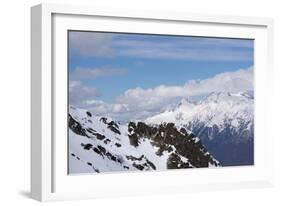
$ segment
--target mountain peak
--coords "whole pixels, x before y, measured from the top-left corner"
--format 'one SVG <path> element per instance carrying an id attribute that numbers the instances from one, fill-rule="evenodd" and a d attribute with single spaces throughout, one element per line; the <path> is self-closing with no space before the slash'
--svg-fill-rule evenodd
<path id="1" fill-rule="evenodd" d="M 206 98 L 201 101 L 206 102 L 214 102 L 231 101 L 237 101 L 235 102 L 244 101 L 252 100 L 253 98 L 253 93 L 249 92 L 251 91 L 246 91 L 244 92 L 233 93 L 231 92 L 213 92 L 209 94 Z"/>
<path id="2" fill-rule="evenodd" d="M 174 122 L 177 124 L 185 124 L 189 122 L 203 121 L 207 125 L 211 126 L 216 125 L 219 127 L 224 127 L 225 122 L 229 120 L 231 126 L 236 127 L 242 119 L 245 121 L 250 121 L 253 117 L 253 100 L 251 95 L 245 92 L 241 93 L 219 92 L 213 92 L 206 97 L 202 100 L 196 102 L 192 102 L 185 98 L 181 100 L 177 106 L 173 110 L 169 110 L 159 114 L 151 117 L 145 120 L 149 123 Z"/>
<path id="3" fill-rule="evenodd" d="M 191 101 L 188 97 L 185 97 L 181 99 L 177 105 L 176 108 L 181 108 L 179 107 L 186 105 L 193 104 L 195 103 Z"/>
<path id="4" fill-rule="evenodd" d="M 240 92 L 239 95 L 246 97 L 250 99 L 254 99 L 254 92 L 252 91 L 246 91 L 244 92 Z"/>

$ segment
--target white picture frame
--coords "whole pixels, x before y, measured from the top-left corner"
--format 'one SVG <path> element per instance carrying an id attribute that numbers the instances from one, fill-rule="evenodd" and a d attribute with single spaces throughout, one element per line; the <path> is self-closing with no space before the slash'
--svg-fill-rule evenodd
<path id="1" fill-rule="evenodd" d="M 147 11 L 138 11 L 107 8 L 98 8 L 50 4 L 41 4 L 31 8 L 31 83 L 31 106 L 32 110 L 31 119 L 31 197 L 37 200 L 45 201 L 107 197 L 127 195 L 197 191 L 219 189 L 229 189 L 251 187 L 265 187 L 272 186 L 273 178 L 273 136 L 268 124 L 270 117 L 267 111 L 271 103 L 271 82 L 273 75 L 273 31 L 273 19 L 266 18 L 192 14 L 168 12 L 163 13 Z M 202 169 L 137 173 L 120 173 L 112 174 L 72 176 L 67 175 L 67 150 L 65 145 L 67 128 L 66 120 L 67 108 L 67 74 L 65 69 L 67 65 L 67 47 L 66 34 L 68 29 L 105 31 L 174 34 L 221 37 L 252 38 L 256 39 L 255 50 L 255 97 L 256 101 L 255 110 L 255 166 L 247 167 L 230 167 L 218 169 Z M 261 141 L 262 135 L 267 141 Z"/>

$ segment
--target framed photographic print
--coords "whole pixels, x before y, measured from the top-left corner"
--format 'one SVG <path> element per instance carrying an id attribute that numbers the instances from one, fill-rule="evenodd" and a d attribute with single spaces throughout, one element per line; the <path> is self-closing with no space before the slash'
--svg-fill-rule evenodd
<path id="1" fill-rule="evenodd" d="M 200 15 L 169 12 L 165 13 L 141 11 L 132 11 L 46 4 L 32 7 L 32 122 L 31 189 L 32 197 L 41 201 L 88 198 L 157 193 L 198 191 L 202 190 L 272 186 L 272 143 L 273 137 L 268 127 L 271 81 L 272 75 L 272 19 L 262 18 Z"/>

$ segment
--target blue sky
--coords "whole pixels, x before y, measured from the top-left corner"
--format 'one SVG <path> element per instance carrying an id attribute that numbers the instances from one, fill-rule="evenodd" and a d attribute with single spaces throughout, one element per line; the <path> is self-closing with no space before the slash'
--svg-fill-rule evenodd
<path id="1" fill-rule="evenodd" d="M 116 103 L 121 104 L 120 97 L 124 96 L 128 90 L 138 89 L 142 89 L 149 92 L 150 89 L 156 88 L 162 85 L 166 87 L 179 87 L 185 85 L 190 81 L 201 81 L 212 78 L 217 75 L 229 72 L 235 72 L 241 69 L 247 69 L 253 67 L 253 62 L 254 40 L 215 38 L 195 37 L 181 36 L 147 35 L 93 32 L 82 32 L 70 31 L 69 36 L 69 66 L 70 88 L 73 84 L 77 90 L 70 89 L 71 103 L 85 106 L 82 101 L 90 100 L 112 104 Z"/>

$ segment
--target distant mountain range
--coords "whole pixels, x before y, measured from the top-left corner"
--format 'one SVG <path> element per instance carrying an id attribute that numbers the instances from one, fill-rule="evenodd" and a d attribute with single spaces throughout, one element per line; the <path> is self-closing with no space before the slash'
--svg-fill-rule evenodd
<path id="1" fill-rule="evenodd" d="M 183 98 L 179 104 L 163 112 L 145 120 L 146 123 L 155 125 L 164 123 L 165 122 L 173 122 L 178 127 L 182 127 L 190 131 L 194 134 L 199 137 L 202 142 L 206 147 L 220 162 L 224 166 L 249 165 L 254 164 L 254 97 L 252 92 L 228 93 L 230 92 L 219 92 L 215 93 L 212 93 L 202 100 L 195 102 Z"/>

